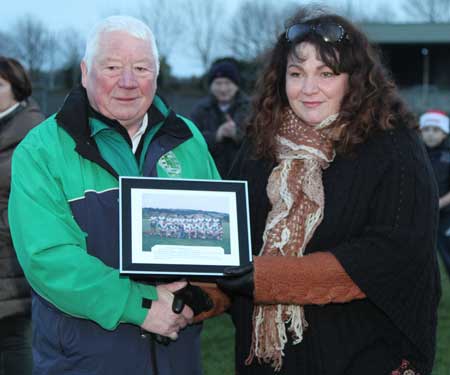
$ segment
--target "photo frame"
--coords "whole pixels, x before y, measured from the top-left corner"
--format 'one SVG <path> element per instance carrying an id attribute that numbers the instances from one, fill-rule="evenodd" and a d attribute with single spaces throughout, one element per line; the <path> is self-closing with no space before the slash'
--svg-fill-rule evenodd
<path id="1" fill-rule="evenodd" d="M 144 177 L 121 177 L 119 179 L 120 233 L 120 273 L 161 276 L 189 276 L 195 278 L 222 276 L 225 267 L 249 264 L 252 260 L 247 181 L 171 179 Z"/>

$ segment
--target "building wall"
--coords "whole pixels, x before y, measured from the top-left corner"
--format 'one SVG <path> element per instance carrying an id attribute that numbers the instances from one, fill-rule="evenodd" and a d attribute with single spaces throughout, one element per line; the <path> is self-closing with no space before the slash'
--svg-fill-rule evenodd
<path id="1" fill-rule="evenodd" d="M 401 87 L 406 87 L 422 85 L 424 69 L 424 56 L 421 52 L 423 48 L 428 48 L 428 54 L 430 71 L 429 84 L 439 88 L 446 89 L 450 88 L 450 45 L 444 44 L 389 44 L 387 45 L 380 45 L 384 60 L 392 72 L 396 83 Z"/>

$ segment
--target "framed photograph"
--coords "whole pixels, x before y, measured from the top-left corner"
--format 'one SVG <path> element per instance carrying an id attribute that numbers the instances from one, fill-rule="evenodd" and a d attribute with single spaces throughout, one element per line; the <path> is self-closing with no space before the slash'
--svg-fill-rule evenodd
<path id="1" fill-rule="evenodd" d="M 252 260 L 247 185 L 246 181 L 232 181 L 169 179 L 138 177 L 120 177 L 119 185 L 120 195 L 120 272 L 127 274 L 180 276 L 184 275 L 197 277 L 208 276 L 222 276 L 224 267 L 248 264 Z"/>

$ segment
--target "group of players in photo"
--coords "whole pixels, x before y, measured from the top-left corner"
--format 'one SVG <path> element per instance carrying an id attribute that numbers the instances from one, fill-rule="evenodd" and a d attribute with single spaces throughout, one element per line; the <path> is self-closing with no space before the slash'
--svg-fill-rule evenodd
<path id="1" fill-rule="evenodd" d="M 158 236 L 162 238 L 197 239 L 208 240 L 206 239 L 222 241 L 224 233 L 222 220 L 220 218 L 204 215 L 195 214 L 193 215 L 151 215 L 148 219 L 149 225 L 145 233 L 149 235 Z"/>

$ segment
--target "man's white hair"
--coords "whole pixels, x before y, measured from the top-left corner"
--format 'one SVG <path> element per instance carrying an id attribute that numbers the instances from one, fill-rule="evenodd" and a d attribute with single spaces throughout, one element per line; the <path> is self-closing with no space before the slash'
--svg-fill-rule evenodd
<path id="1" fill-rule="evenodd" d="M 83 59 L 89 69 L 92 65 L 93 59 L 98 51 L 99 41 L 102 34 L 107 32 L 120 31 L 124 32 L 136 38 L 144 40 L 149 42 L 152 50 L 155 62 L 157 75 L 159 72 L 160 64 L 159 59 L 159 55 L 154 35 L 151 29 L 143 22 L 133 17 L 120 15 L 118 16 L 111 16 L 102 20 L 93 27 L 89 33 L 87 38 L 84 57 Z"/>

